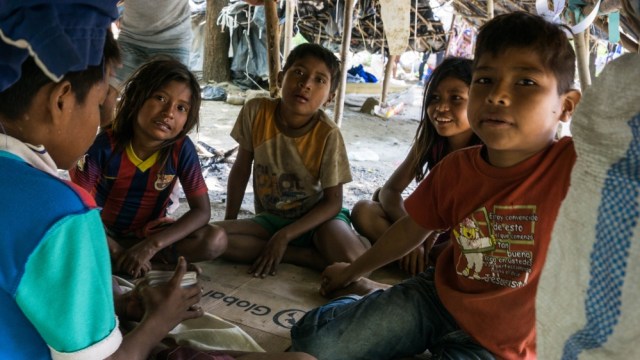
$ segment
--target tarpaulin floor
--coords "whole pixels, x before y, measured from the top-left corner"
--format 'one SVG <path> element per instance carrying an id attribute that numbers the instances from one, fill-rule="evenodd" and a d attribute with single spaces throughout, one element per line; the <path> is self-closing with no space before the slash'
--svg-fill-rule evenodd
<path id="1" fill-rule="evenodd" d="M 289 264 L 279 264 L 277 275 L 264 278 L 257 278 L 247 273 L 250 265 L 234 263 L 222 260 L 215 261 L 198 263 L 203 271 L 199 279 L 204 291 L 200 305 L 208 312 L 236 324 L 255 339 L 257 343 L 267 351 L 285 351 L 290 345 L 290 327 L 308 311 L 329 301 L 318 293 L 321 272 Z M 394 284 L 401 281 L 404 275 L 401 271 L 391 266 L 373 272 L 371 279 L 385 283 Z"/>

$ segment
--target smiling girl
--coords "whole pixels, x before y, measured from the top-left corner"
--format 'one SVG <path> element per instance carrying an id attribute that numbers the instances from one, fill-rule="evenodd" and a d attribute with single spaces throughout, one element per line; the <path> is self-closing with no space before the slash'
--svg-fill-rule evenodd
<path id="1" fill-rule="evenodd" d="M 72 180 L 91 193 L 102 210 L 101 217 L 106 230 L 114 272 L 140 277 L 152 268 L 152 263 L 175 264 L 179 256 L 183 256 L 190 262 L 210 260 L 220 255 L 226 249 L 226 234 L 220 227 L 208 224 L 210 217 L 210 206 L 208 194 L 194 145 L 187 135 L 199 123 L 200 91 L 198 82 L 185 66 L 173 59 L 155 59 L 141 66 L 126 83 L 113 123 L 100 134 L 85 156 L 70 173 Z M 166 217 L 171 193 L 178 179 L 181 183 L 190 209 L 177 220 Z"/>
<path id="2" fill-rule="evenodd" d="M 392 224 L 406 215 L 402 193 L 413 179 L 420 182 L 429 170 L 433 168 L 441 159 L 454 150 L 482 143 L 472 131 L 467 118 L 467 105 L 471 80 L 472 61 L 467 59 L 452 57 L 444 60 L 434 71 L 425 87 L 423 102 L 422 118 L 417 130 L 411 150 L 405 159 L 381 188 L 374 193 L 372 200 L 361 200 L 355 204 L 351 214 L 354 228 L 374 244 Z M 407 272 L 414 275 L 425 270 L 428 261 L 426 251 L 436 239 L 432 239 L 399 260 L 401 267 Z"/>

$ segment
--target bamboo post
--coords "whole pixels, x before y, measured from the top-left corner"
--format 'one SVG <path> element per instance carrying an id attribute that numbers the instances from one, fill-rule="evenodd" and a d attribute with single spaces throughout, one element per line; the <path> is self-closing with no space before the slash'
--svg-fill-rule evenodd
<path id="1" fill-rule="evenodd" d="M 576 51 L 578 71 L 580 83 L 581 90 L 583 91 L 587 89 L 591 84 L 591 79 L 589 71 L 589 52 L 588 48 L 587 39 L 585 35 L 585 31 L 574 35 L 574 42 Z"/>
<path id="2" fill-rule="evenodd" d="M 296 4 L 295 5 L 295 0 L 286 0 L 286 9 L 284 32 L 284 41 L 283 58 L 286 59 L 288 55 L 291 50 L 291 46 L 293 30 L 293 26 L 294 12 Z"/>
<path id="3" fill-rule="evenodd" d="M 280 38 L 277 11 L 277 5 L 275 0 L 265 0 L 264 4 L 267 29 L 267 57 L 269 72 L 269 91 L 271 97 L 277 97 L 278 93 L 277 76 L 280 70 Z"/>
<path id="4" fill-rule="evenodd" d="M 344 99 L 346 91 L 347 65 L 349 61 L 351 36 L 352 20 L 355 2 L 354 0 L 345 0 L 344 9 L 344 19 L 341 50 L 341 77 L 335 101 L 334 112 L 334 120 L 339 128 L 341 125 L 344 108 Z"/>
<path id="5" fill-rule="evenodd" d="M 392 76 L 392 70 L 396 59 L 399 55 L 391 55 L 388 57 L 388 61 L 385 67 L 385 71 L 383 81 L 382 91 L 380 103 L 382 106 L 386 105 L 386 100 L 388 92 L 388 87 L 390 80 Z"/>
<path id="6" fill-rule="evenodd" d="M 492 19 L 494 16 L 494 1 L 492 0 L 487 0 L 487 15 L 488 19 Z"/>
<path id="7" fill-rule="evenodd" d="M 448 32 L 449 34 L 446 41 L 444 58 L 445 57 L 446 58 L 450 53 L 450 48 L 453 36 L 455 32 L 454 26 L 456 18 L 456 14 L 453 14 L 451 21 L 449 30 Z"/>
<path id="8" fill-rule="evenodd" d="M 413 50 L 417 52 L 419 40 L 418 39 L 418 14 L 419 16 L 418 7 L 418 0 L 415 0 L 415 4 L 414 13 L 414 43 Z"/>

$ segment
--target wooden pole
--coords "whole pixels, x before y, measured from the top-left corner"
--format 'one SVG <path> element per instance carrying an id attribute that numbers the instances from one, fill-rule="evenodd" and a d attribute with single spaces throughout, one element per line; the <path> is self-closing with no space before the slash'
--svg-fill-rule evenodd
<path id="1" fill-rule="evenodd" d="M 585 35 L 585 31 L 574 35 L 574 41 L 576 52 L 578 71 L 579 78 L 580 82 L 580 86 L 582 91 L 586 90 L 591 84 L 591 79 L 589 71 L 589 52 L 588 48 L 587 39 Z"/>
<path id="2" fill-rule="evenodd" d="M 488 19 L 492 19 L 494 16 L 494 1 L 492 0 L 487 0 L 487 17 Z"/>
<path id="3" fill-rule="evenodd" d="M 203 70 L 203 77 L 205 81 L 223 82 L 227 81 L 231 78 L 230 63 L 228 55 L 229 49 L 231 29 L 227 28 L 223 32 L 220 27 L 216 25 L 217 18 L 222 9 L 226 6 L 228 0 L 207 0 L 206 16 Z"/>
<path id="4" fill-rule="evenodd" d="M 454 26 L 456 18 L 456 14 L 453 14 L 451 19 L 450 28 L 448 32 L 449 34 L 446 41 L 444 58 L 445 57 L 446 58 L 450 53 L 450 48 L 453 36 L 455 32 Z"/>
<path id="5" fill-rule="evenodd" d="M 399 55 L 390 55 L 387 63 L 385 67 L 385 71 L 383 81 L 382 91 L 380 103 L 382 107 L 386 105 L 386 101 L 390 79 L 392 76 L 392 70 L 396 59 Z"/>
<path id="6" fill-rule="evenodd" d="M 267 30 L 267 57 L 269 72 L 269 88 L 270 96 L 274 98 L 278 96 L 277 76 L 280 70 L 280 38 L 277 11 L 277 5 L 276 0 L 265 0 L 264 4 Z"/>
<path id="7" fill-rule="evenodd" d="M 341 52 L 341 78 L 337 92 L 338 92 L 335 100 L 334 111 L 334 120 L 339 128 L 341 125 L 344 108 L 344 101 L 346 90 L 347 67 L 349 61 L 351 36 L 352 20 L 355 2 L 354 0 L 345 0 L 344 9 L 344 19 Z"/>
<path id="8" fill-rule="evenodd" d="M 294 12 L 296 4 L 295 5 L 295 0 L 286 0 L 286 13 L 284 31 L 284 41 L 283 58 L 286 59 L 288 55 L 291 50 L 291 44 L 292 40 L 293 28 Z"/>
<path id="9" fill-rule="evenodd" d="M 418 39 L 418 14 L 419 16 L 418 7 L 418 0 L 415 0 L 414 16 L 414 37 L 413 50 L 417 52 L 419 40 Z"/>

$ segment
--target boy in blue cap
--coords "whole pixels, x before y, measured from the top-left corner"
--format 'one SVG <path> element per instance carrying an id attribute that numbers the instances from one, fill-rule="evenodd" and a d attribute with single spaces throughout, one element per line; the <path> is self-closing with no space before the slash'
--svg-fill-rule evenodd
<path id="1" fill-rule="evenodd" d="M 0 327 L 0 358 L 22 359 L 113 358 L 139 359 L 147 357 L 152 348 L 180 321 L 202 315 L 202 310 L 196 305 L 200 298 L 199 287 L 181 288 L 180 281 L 186 270 L 185 260 L 181 260 L 171 281 L 165 286 L 154 288 L 147 287 L 140 291 L 142 304 L 135 303 L 132 296 L 117 297 L 115 305 L 107 245 L 98 210 L 90 196 L 72 184 L 57 177 L 57 169 L 69 169 L 91 144 L 97 132 L 100 109 L 108 87 L 105 78 L 119 57 L 117 46 L 108 29 L 117 14 L 115 1 L 78 1 L 70 3 L 39 1 L 3 3 L 0 9 L 0 108 L 0 165 L 2 194 L 0 198 L 0 245 L 4 250 L 0 256 L 0 307 L 3 311 Z M 140 325 L 123 338 L 118 325 L 116 310 L 142 319 Z"/>
<path id="2" fill-rule="evenodd" d="M 186 271 L 185 258 L 179 259 L 175 273 L 167 284 L 153 287 L 143 285 L 124 295 L 112 283 L 110 261 L 105 234 L 97 207 L 89 194 L 72 183 L 58 178 L 57 169 L 70 169 L 85 152 L 95 138 L 100 120 L 100 111 L 108 90 L 107 77 L 119 58 L 118 47 L 108 29 L 117 14 L 115 1 L 81 0 L 67 1 L 33 0 L 0 4 L 0 156 L 0 188 L 4 189 L 0 196 L 0 279 L 0 359 L 147 359 L 171 329 L 184 320 L 201 316 L 204 312 L 198 305 L 202 290 L 197 286 L 181 287 L 180 283 Z M 238 359 L 314 359 L 308 355 L 299 353 L 275 354 L 234 352 Z M 228 352 L 200 352 L 194 348 L 168 349 L 172 355 L 189 353 L 215 360 L 233 359 Z M 121 319 L 139 321 L 138 325 L 124 336 L 120 331 L 116 313 Z"/>

